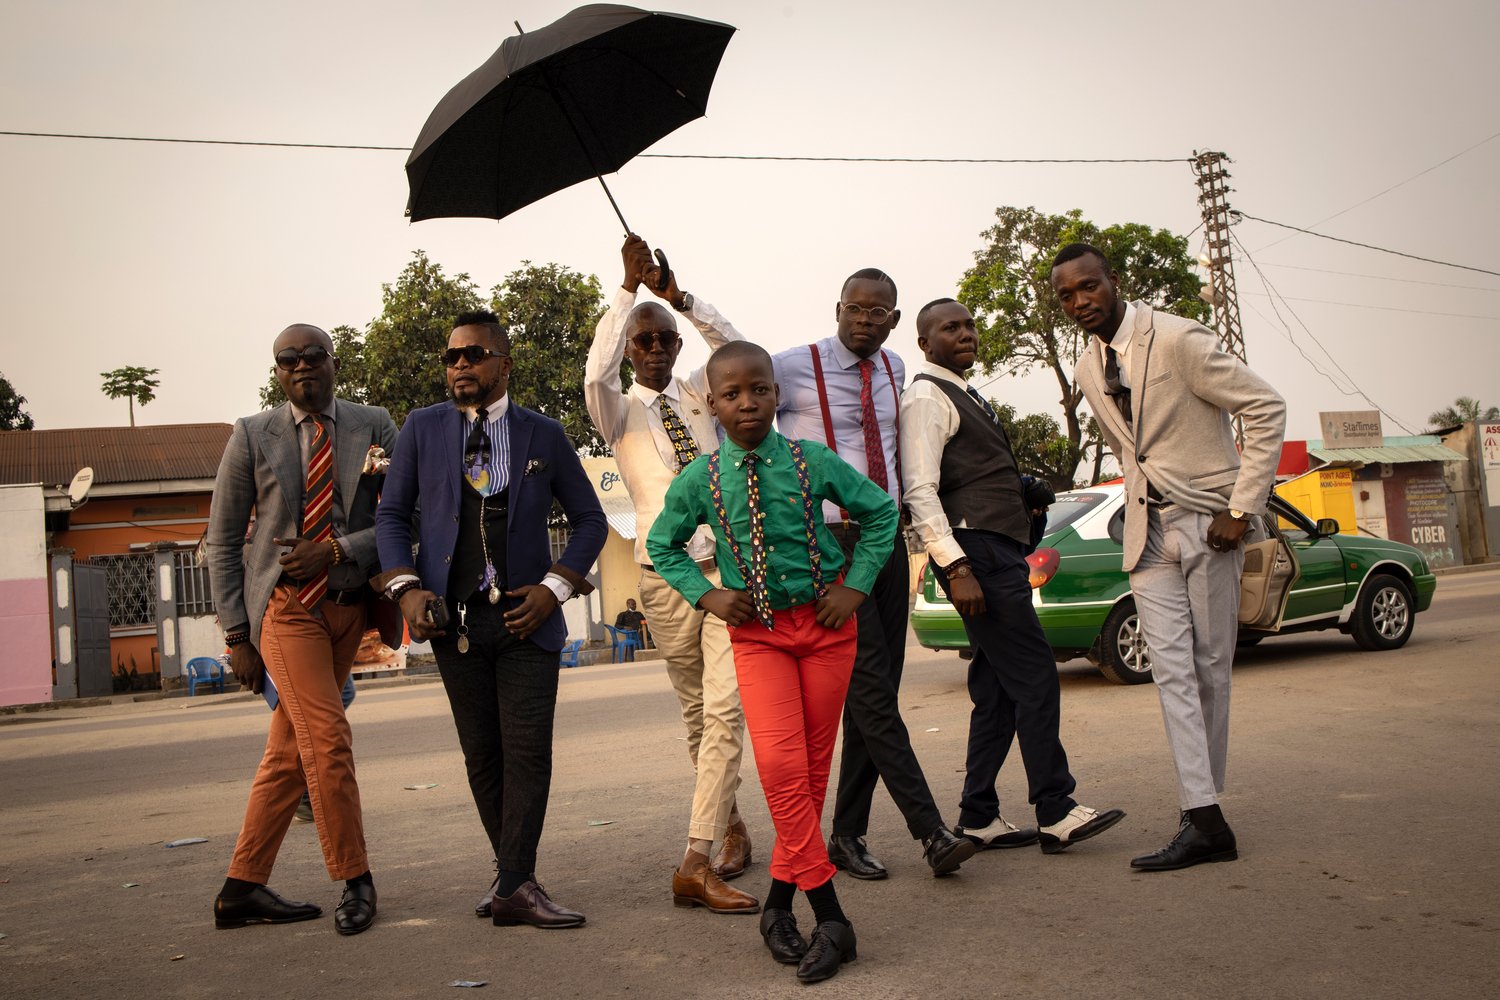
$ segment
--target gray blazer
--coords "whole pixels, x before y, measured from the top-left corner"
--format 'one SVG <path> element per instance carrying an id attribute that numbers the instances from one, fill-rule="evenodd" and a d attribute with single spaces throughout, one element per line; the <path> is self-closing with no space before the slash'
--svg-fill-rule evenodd
<path id="1" fill-rule="evenodd" d="M 1264 513 L 1273 484 L 1284 432 L 1285 406 L 1283 399 L 1266 381 L 1219 347 L 1215 334 L 1195 321 L 1157 311 L 1137 301 L 1129 358 L 1133 426 L 1126 423 L 1114 400 L 1106 394 L 1103 365 L 1092 341 L 1075 367 L 1074 377 L 1099 423 L 1108 444 L 1123 469 L 1127 495 L 1123 570 L 1133 569 L 1144 547 L 1147 528 L 1146 492 L 1148 479 L 1167 499 L 1195 511 L 1212 514 L 1230 508 L 1256 514 Z M 1244 450 L 1237 450 L 1231 417 L 1243 418 Z"/>
<path id="2" fill-rule="evenodd" d="M 237 420 L 218 469 L 205 540 L 211 587 L 221 624 L 226 630 L 248 623 L 253 644 L 259 646 L 262 621 L 270 596 L 282 574 L 279 558 L 284 550 L 273 541 L 301 534 L 306 472 L 290 403 Z M 357 564 L 366 579 L 379 570 L 373 523 L 379 483 L 362 472 L 368 450 L 373 443 L 392 453 L 397 439 L 396 426 L 386 409 L 337 399 L 334 437 L 336 482 L 348 532 L 339 539 L 346 556 Z M 252 508 L 256 515 L 256 527 L 250 545 L 244 543 Z"/>

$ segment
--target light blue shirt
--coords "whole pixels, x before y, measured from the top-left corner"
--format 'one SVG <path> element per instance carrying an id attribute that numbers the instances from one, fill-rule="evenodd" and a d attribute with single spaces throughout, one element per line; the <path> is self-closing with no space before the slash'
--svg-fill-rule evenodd
<path id="1" fill-rule="evenodd" d="M 861 359 L 833 335 L 811 346 L 819 352 L 834 436 L 832 444 L 838 456 L 862 474 L 868 475 L 861 411 L 861 376 L 858 364 Z M 786 349 L 773 357 L 776 380 L 780 388 L 780 405 L 777 415 L 777 427 L 786 438 L 808 440 L 830 446 L 808 345 Z M 898 422 L 901 388 L 906 380 L 903 360 L 894 352 L 884 348 L 870 357 L 874 367 L 871 376 L 872 401 L 879 424 L 890 497 L 899 503 Z M 837 505 L 824 503 L 824 517 L 830 523 L 842 520 Z M 891 362 L 889 376 L 882 355 Z"/>

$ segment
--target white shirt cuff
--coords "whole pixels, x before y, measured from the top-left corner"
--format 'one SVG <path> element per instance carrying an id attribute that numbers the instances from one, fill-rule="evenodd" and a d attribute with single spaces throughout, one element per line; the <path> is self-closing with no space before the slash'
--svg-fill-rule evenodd
<path id="1" fill-rule="evenodd" d="M 396 577 L 389 581 L 384 592 L 388 598 L 395 587 L 407 581 L 415 581 L 420 587 L 420 578 L 411 574 L 404 574 Z"/>
<path id="2" fill-rule="evenodd" d="M 548 573 L 541 582 L 545 586 L 554 593 L 559 604 L 563 603 L 573 596 L 573 588 L 571 584 L 559 575 L 554 573 Z"/>

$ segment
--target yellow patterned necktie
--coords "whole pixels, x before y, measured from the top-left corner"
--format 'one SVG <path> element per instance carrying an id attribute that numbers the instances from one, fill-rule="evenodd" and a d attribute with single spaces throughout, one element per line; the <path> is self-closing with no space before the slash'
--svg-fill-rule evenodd
<path id="1" fill-rule="evenodd" d="M 684 423 L 670 405 L 667 396 L 663 393 L 658 396 L 660 414 L 664 428 L 673 447 L 677 462 L 677 469 L 673 472 L 679 472 L 699 456 L 698 447 Z"/>

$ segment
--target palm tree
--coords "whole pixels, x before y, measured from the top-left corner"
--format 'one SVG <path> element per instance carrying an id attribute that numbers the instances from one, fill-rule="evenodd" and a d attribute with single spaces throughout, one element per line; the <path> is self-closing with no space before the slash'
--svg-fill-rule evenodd
<path id="1" fill-rule="evenodd" d="M 1493 406 L 1482 408 L 1478 400 L 1468 397 L 1458 397 L 1452 406 L 1433 412 L 1429 417 L 1429 423 L 1434 428 L 1451 427 L 1460 424 L 1479 421 L 1489 422 L 1500 420 L 1500 408 Z"/>
<path id="2" fill-rule="evenodd" d="M 161 382 L 152 376 L 159 374 L 159 369 L 130 366 L 102 373 L 104 381 L 102 389 L 107 396 L 113 399 L 124 397 L 128 400 L 130 416 L 130 426 L 135 427 L 133 406 L 137 403 L 143 406 L 154 400 L 156 389 Z"/>

